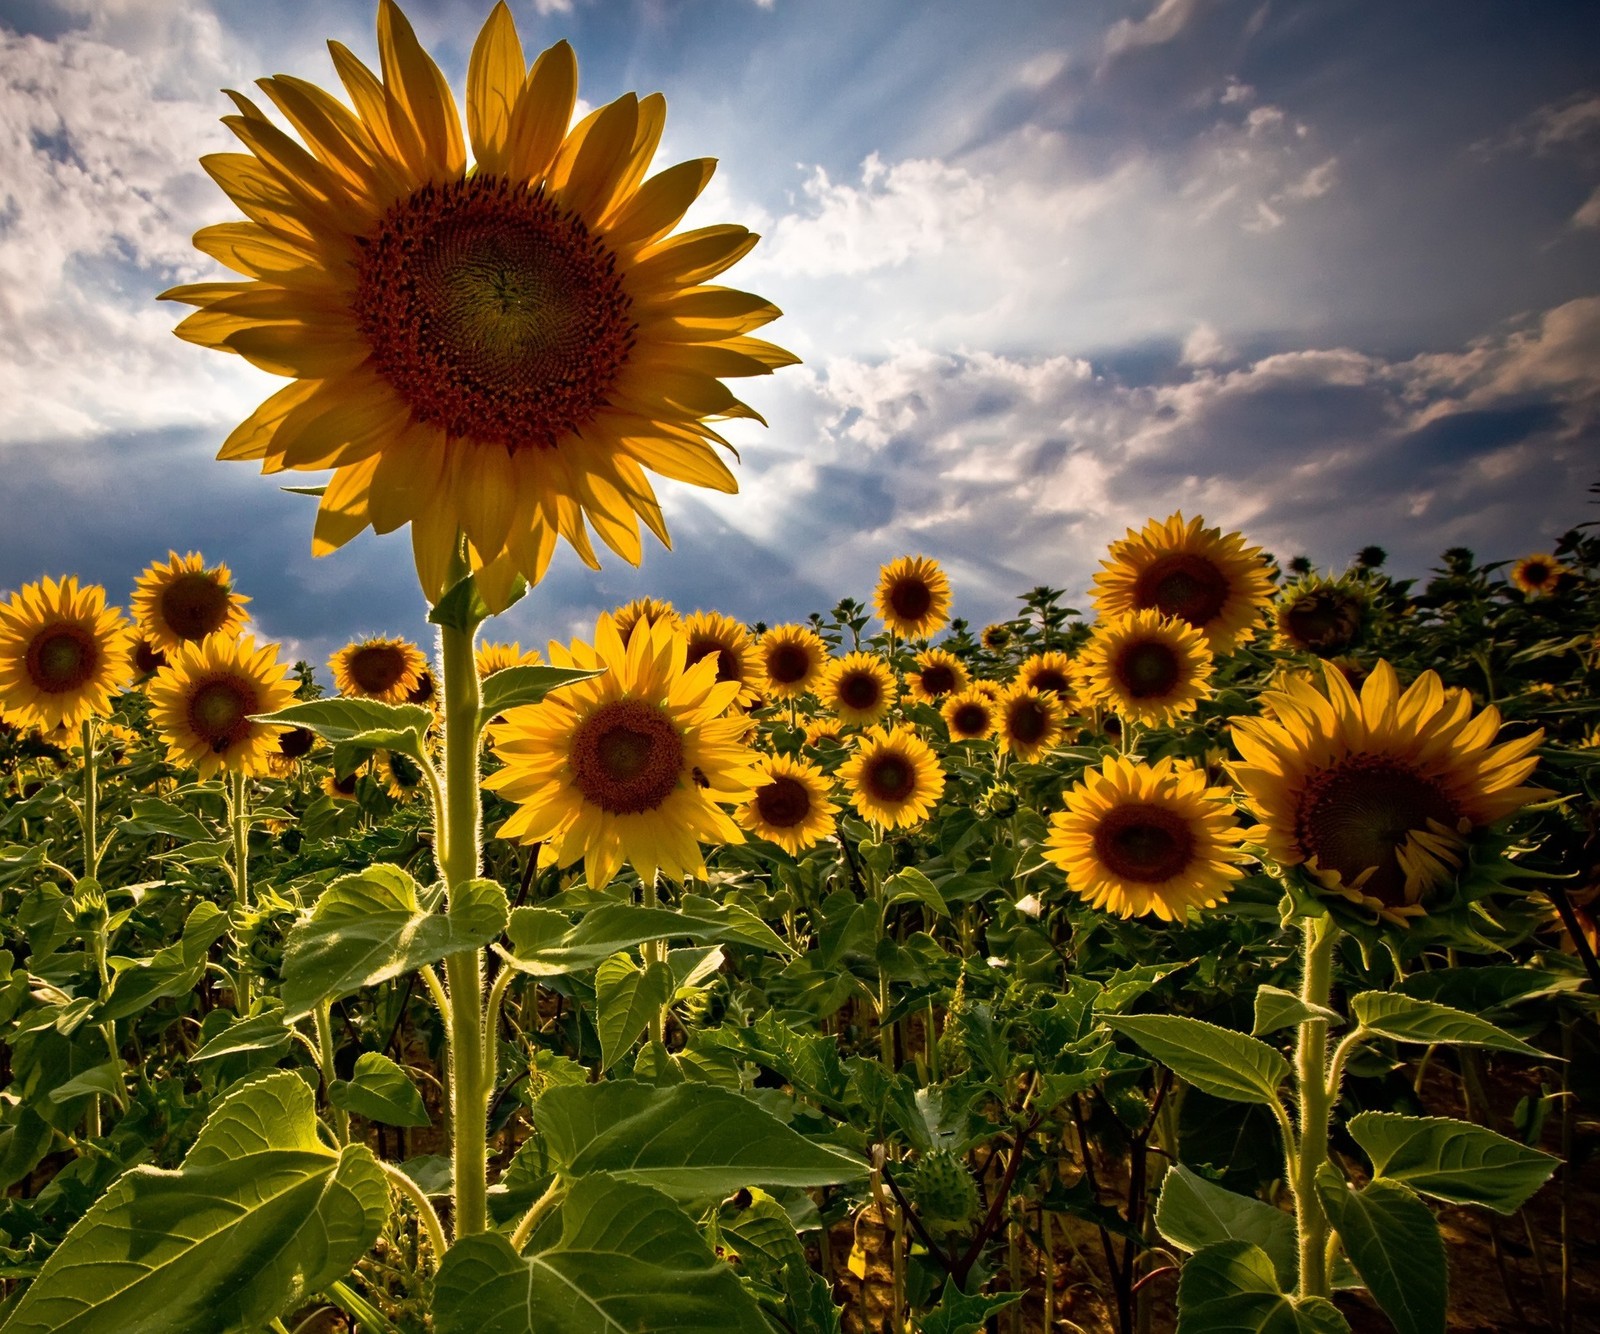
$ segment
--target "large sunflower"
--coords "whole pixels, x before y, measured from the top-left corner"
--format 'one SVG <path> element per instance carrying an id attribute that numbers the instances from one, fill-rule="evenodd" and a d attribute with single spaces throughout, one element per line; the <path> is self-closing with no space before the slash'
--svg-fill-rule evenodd
<path id="1" fill-rule="evenodd" d="M 670 623 L 641 621 L 625 646 L 609 616 L 600 615 L 592 647 L 576 640 L 568 650 L 552 644 L 553 666 L 604 670 L 602 675 L 566 687 L 537 704 L 511 710 L 493 733 L 494 748 L 505 767 L 485 781 L 518 807 L 499 829 L 499 837 L 547 844 L 540 857 L 563 866 L 583 857 L 589 886 L 603 888 L 626 860 L 647 881 L 659 870 L 672 878 L 706 873 L 699 843 L 742 843 L 740 829 L 718 805 L 748 801 L 760 780 L 755 753 L 737 739 L 747 724 L 742 714 L 722 718 L 738 691 L 737 682 L 718 682 L 712 660 L 685 667 L 686 640 Z"/>
<path id="2" fill-rule="evenodd" d="M 998 724 L 1000 708 L 997 697 L 981 687 L 986 683 L 979 682 L 946 698 L 940 710 L 953 741 L 973 741 L 986 739 L 994 735 Z"/>
<path id="3" fill-rule="evenodd" d="M 0 607 L 0 709 L 15 726 L 37 726 L 45 734 L 59 728 L 76 729 L 89 716 L 110 714 L 112 697 L 132 681 L 131 631 L 119 608 L 105 606 L 105 588 L 95 585 L 80 586 L 75 575 L 58 580 L 49 577 L 24 586 Z"/>
<path id="4" fill-rule="evenodd" d="M 913 670 L 907 674 L 906 682 L 915 701 L 936 706 L 949 696 L 965 689 L 969 680 L 968 670 L 954 655 L 944 649 L 930 648 L 918 653 Z"/>
<path id="5" fill-rule="evenodd" d="M 130 614 L 150 643 L 158 650 L 169 651 L 215 634 L 235 637 L 246 625 L 244 606 L 250 599 L 235 592 L 229 567 L 221 563 L 207 568 L 202 555 L 192 551 L 181 557 L 171 550 L 167 562 L 155 561 L 137 578 L 130 603 Z"/>
<path id="6" fill-rule="evenodd" d="M 686 662 L 691 666 L 708 656 L 715 660 L 717 680 L 737 682 L 740 688 L 734 702 L 741 707 L 748 707 L 755 703 L 764 686 L 761 658 L 749 631 L 735 619 L 715 611 L 696 611 L 683 621 L 681 628 L 687 642 Z"/>
<path id="7" fill-rule="evenodd" d="M 833 834 L 837 806 L 831 799 L 832 782 L 822 769 L 808 761 L 781 756 L 763 756 L 758 763 L 760 776 L 753 796 L 735 812 L 737 821 L 748 831 L 796 855 Z"/>
<path id="8" fill-rule="evenodd" d="M 1159 725 L 1194 710 L 1199 699 L 1211 693 L 1212 655 L 1200 633 L 1181 620 L 1152 609 L 1126 613 L 1097 626 L 1078 661 L 1080 688 L 1086 700 L 1112 709 L 1126 719 Z"/>
<path id="9" fill-rule="evenodd" d="M 330 658 L 329 663 L 336 687 L 341 695 L 390 703 L 405 703 L 420 686 L 427 667 L 427 659 L 415 644 L 400 638 L 375 637 L 346 644 Z"/>
<path id="10" fill-rule="evenodd" d="M 854 753 L 841 767 L 838 775 L 850 793 L 852 803 L 862 818 L 887 829 L 912 826 L 924 822 L 943 793 L 946 778 L 935 754 L 911 726 L 900 725 L 891 729 L 872 727 L 858 739 Z"/>
<path id="11" fill-rule="evenodd" d="M 861 725 L 872 724 L 884 717 L 897 700 L 898 691 L 893 672 L 881 658 L 870 652 L 855 651 L 829 663 L 816 692 L 820 703 L 846 723 Z"/>
<path id="12" fill-rule="evenodd" d="M 797 624 L 785 624 L 766 631 L 757 645 L 768 691 L 774 699 L 789 700 L 798 698 L 814 687 L 828 660 L 828 646 L 814 630 Z"/>
<path id="13" fill-rule="evenodd" d="M 1264 824 L 1256 831 L 1271 858 L 1284 865 L 1302 865 L 1323 886 L 1394 921 L 1425 913 L 1426 899 L 1463 864 L 1464 839 L 1473 829 L 1508 817 L 1538 793 L 1524 784 L 1537 763 L 1531 753 L 1543 739 L 1542 729 L 1494 745 L 1500 719 L 1492 705 L 1474 716 L 1468 692 L 1444 688 L 1435 672 L 1425 672 L 1402 694 L 1391 664 L 1379 661 L 1357 695 L 1337 668 L 1325 663 L 1323 691 L 1304 680 L 1288 679 L 1282 690 L 1262 693 L 1264 716 L 1235 722 L 1232 739 L 1242 759 L 1231 771 Z"/>
<path id="14" fill-rule="evenodd" d="M 1247 547 L 1240 533 L 1223 534 L 1219 528 L 1205 528 L 1201 516 L 1186 521 L 1180 512 L 1162 523 L 1151 519 L 1140 533 L 1129 529 L 1125 538 L 1113 542 L 1094 580 L 1095 607 L 1105 620 L 1127 612 L 1151 609 L 1182 619 L 1202 632 L 1211 651 L 1221 656 L 1254 636 L 1256 623 L 1271 597 L 1270 563 L 1258 547 Z"/>
<path id="15" fill-rule="evenodd" d="M 907 639 L 926 639 L 948 621 L 951 596 L 949 581 L 935 561 L 921 556 L 906 556 L 881 568 L 875 595 L 875 605 L 879 616 L 890 631 Z"/>
<path id="16" fill-rule="evenodd" d="M 1008 690 L 999 702 L 996 734 L 1001 748 L 1021 761 L 1032 762 L 1058 744 L 1065 734 L 1065 711 L 1055 695 L 1018 683 Z"/>
<path id="17" fill-rule="evenodd" d="M 294 700 L 294 689 L 286 680 L 287 668 L 278 658 L 278 644 L 268 643 L 258 647 L 252 637 L 214 636 L 176 649 L 147 687 L 154 724 L 168 748 L 168 758 L 175 766 L 196 768 L 203 779 L 224 771 L 254 775 L 269 771 L 272 759 L 280 753 L 279 727 L 252 721 L 252 717 L 288 707 Z"/>
<path id="18" fill-rule="evenodd" d="M 1554 591 L 1560 576 L 1567 572 L 1567 568 L 1552 555 L 1540 553 L 1521 558 L 1514 563 L 1510 572 L 1510 582 L 1527 597 L 1537 597 L 1546 595 Z"/>
<path id="19" fill-rule="evenodd" d="M 508 7 L 497 3 L 470 53 L 466 148 L 452 91 L 392 0 L 381 0 L 377 23 L 381 78 L 335 41 L 329 47 L 353 110 L 313 85 L 284 75 L 258 84 L 301 139 L 282 133 L 250 99 L 232 93 L 239 114 L 223 118 L 248 152 L 207 156 L 202 163 L 250 220 L 203 228 L 194 244 L 243 278 L 174 288 L 164 295 L 200 308 L 179 326 L 179 335 L 292 379 L 227 438 L 220 457 L 262 461 L 264 471 L 334 469 L 316 519 L 313 552 L 330 552 L 369 526 L 384 533 L 409 523 L 424 594 L 438 601 L 464 529 L 474 563 L 539 579 L 561 535 L 594 567 L 588 525 L 625 561 L 640 562 L 640 519 L 666 544 L 667 531 L 646 471 L 732 493 L 738 486 L 715 449 L 725 443 L 708 420 L 760 416 L 730 393 L 721 378 L 766 374 L 797 359 L 749 333 L 780 314 L 768 301 L 707 283 L 742 257 L 757 239 L 742 226 L 714 226 L 668 236 L 712 176 L 713 159 L 692 160 L 645 179 L 664 126 L 664 98 L 626 94 L 569 127 L 578 88 L 575 55 L 563 41 L 528 66 Z"/>
<path id="20" fill-rule="evenodd" d="M 1232 883 L 1243 874 L 1237 863 L 1247 859 L 1227 789 L 1206 787 L 1204 770 L 1169 758 L 1150 765 L 1110 756 L 1099 770 L 1086 770 L 1082 781 L 1066 794 L 1066 810 L 1053 815 L 1043 856 L 1065 871 L 1069 888 L 1094 906 L 1128 918 L 1153 913 L 1163 921 L 1182 920 L 1188 909 L 1212 907 L 1224 900 Z"/>

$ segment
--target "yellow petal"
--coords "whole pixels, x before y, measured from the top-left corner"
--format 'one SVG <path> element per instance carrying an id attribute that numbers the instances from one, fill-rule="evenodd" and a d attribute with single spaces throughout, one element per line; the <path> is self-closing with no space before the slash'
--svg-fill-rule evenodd
<path id="1" fill-rule="evenodd" d="M 393 0 L 381 0 L 378 18 L 378 43 L 391 124 L 398 130 L 397 113 L 413 128 L 420 157 L 411 160 L 429 179 L 440 181 L 461 177 L 466 167 L 465 147 L 454 98 L 439 68 L 418 42 L 410 24 Z"/>
<path id="2" fill-rule="evenodd" d="M 546 175 L 566 135 L 576 99 L 577 69 L 575 55 L 570 45 L 563 40 L 543 52 L 536 60 L 513 110 L 508 149 L 508 173 L 513 181 L 537 181 Z"/>
<path id="3" fill-rule="evenodd" d="M 527 76 L 525 59 L 512 15 L 503 0 L 499 0 L 477 38 L 470 58 L 467 87 L 467 124 L 478 171 L 504 175 L 508 168 L 513 111 Z"/>
<path id="4" fill-rule="evenodd" d="M 759 237 L 740 226 L 724 224 L 695 230 L 670 237 L 645 251 L 629 275 L 629 285 L 634 291 L 647 292 L 654 288 L 669 288 L 701 283 L 731 267 L 756 244 Z"/>

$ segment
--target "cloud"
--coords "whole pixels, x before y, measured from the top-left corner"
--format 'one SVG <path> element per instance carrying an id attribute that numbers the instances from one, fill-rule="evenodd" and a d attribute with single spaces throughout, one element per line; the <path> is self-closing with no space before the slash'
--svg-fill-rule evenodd
<path id="1" fill-rule="evenodd" d="M 1160 0 L 1159 4 L 1144 18 L 1139 20 L 1119 19 L 1106 33 L 1105 52 L 1112 57 L 1133 49 L 1164 44 L 1172 41 L 1182 33 L 1200 9 L 1200 0 Z"/>

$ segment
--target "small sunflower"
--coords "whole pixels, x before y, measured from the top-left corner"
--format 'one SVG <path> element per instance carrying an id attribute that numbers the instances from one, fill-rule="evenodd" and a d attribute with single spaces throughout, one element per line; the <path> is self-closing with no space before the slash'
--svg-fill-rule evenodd
<path id="1" fill-rule="evenodd" d="M 148 687 L 153 723 L 167 745 L 169 761 L 178 767 L 195 767 L 203 779 L 225 771 L 253 775 L 269 771 L 271 758 L 279 751 L 279 727 L 252 721 L 252 717 L 288 707 L 294 700 L 293 687 L 286 682 L 287 668 L 278 658 L 278 644 L 257 645 L 252 637 L 213 636 L 201 642 L 186 644 L 172 653 L 170 663 L 157 674 Z"/>
<path id="2" fill-rule="evenodd" d="M 843 744 L 845 726 L 839 719 L 831 717 L 814 718 L 806 724 L 804 731 L 805 745 L 813 747 L 819 747 L 824 745 L 839 746 Z"/>
<path id="3" fill-rule="evenodd" d="M 873 726 L 858 739 L 854 753 L 842 766 L 838 775 L 847 788 L 853 805 L 862 818 L 886 829 L 916 826 L 927 818 L 943 793 L 946 778 L 933 751 L 911 726 L 899 725 L 890 730 Z"/>
<path id="4" fill-rule="evenodd" d="M 1238 826 L 1227 788 L 1207 788 L 1203 769 L 1168 758 L 1151 765 L 1111 756 L 1066 794 L 1066 809 L 1052 816 L 1044 856 L 1064 871 L 1070 889 L 1094 907 L 1128 918 L 1154 913 L 1162 921 L 1180 921 L 1189 910 L 1219 905 L 1243 873 L 1237 864 L 1248 857 L 1238 846 L 1245 833 Z"/>
<path id="5" fill-rule="evenodd" d="M 1002 749 L 1024 762 L 1033 762 L 1060 742 L 1065 734 L 1064 710 L 1054 694 L 1016 684 L 1000 700 L 996 736 Z"/>
<path id="6" fill-rule="evenodd" d="M 858 650 L 830 662 L 816 691 L 820 703 L 844 722 L 856 725 L 869 725 L 883 718 L 897 700 L 898 692 L 893 673 L 884 661 L 873 653 Z"/>
<path id="7" fill-rule="evenodd" d="M 268 770 L 274 777 L 287 778 L 297 773 L 301 761 L 316 747 L 317 735 L 309 729 L 297 726 L 285 728 L 278 733 L 276 740 L 276 748 L 268 757 Z"/>
<path id="8" fill-rule="evenodd" d="M 80 586 L 74 575 L 58 581 L 50 577 L 24 586 L 0 607 L 0 709 L 15 727 L 37 726 L 45 734 L 57 729 L 76 730 L 89 716 L 110 714 L 112 697 L 131 682 L 131 633 L 118 608 L 105 606 L 105 588 L 95 585 Z"/>
<path id="9" fill-rule="evenodd" d="M 970 677 L 967 669 L 954 655 L 943 649 L 928 648 L 917 655 L 914 669 L 906 677 L 913 700 L 937 706 L 945 698 L 966 688 Z"/>
<path id="10" fill-rule="evenodd" d="M 1533 554 L 1516 561 L 1510 573 L 1510 582 L 1526 596 L 1531 598 L 1543 596 L 1553 592 L 1560 577 L 1568 572 L 1566 567 L 1549 554 Z"/>
<path id="11" fill-rule="evenodd" d="M 147 636 L 136 634 L 132 637 L 129 658 L 135 680 L 140 681 L 152 675 L 167 663 L 167 656 Z"/>
<path id="12" fill-rule="evenodd" d="M 760 776 L 753 796 L 734 813 L 743 829 L 796 855 L 834 834 L 837 806 L 831 799 L 831 780 L 821 768 L 807 761 L 781 756 L 762 757 L 757 764 Z"/>
<path id="13" fill-rule="evenodd" d="M 796 699 L 813 689 L 828 661 L 828 649 L 821 637 L 808 627 L 796 624 L 785 624 L 766 631 L 757 645 L 768 691 L 774 699 L 785 700 Z"/>
<path id="14" fill-rule="evenodd" d="M 748 630 L 733 618 L 714 611 L 696 611 L 683 621 L 681 629 L 687 640 L 687 665 L 692 666 L 707 657 L 715 658 L 718 681 L 739 683 L 739 690 L 734 702 L 741 708 L 752 707 L 758 698 L 764 685 L 761 656 Z"/>
<path id="15" fill-rule="evenodd" d="M 983 683 L 977 683 L 967 689 L 953 694 L 945 699 L 941 711 L 952 741 L 975 741 L 989 738 L 995 734 L 999 717 L 999 703 L 991 693 L 981 688 Z"/>
<path id="16" fill-rule="evenodd" d="M 476 649 L 476 672 L 481 681 L 498 671 L 515 666 L 538 666 L 544 661 L 537 650 L 522 650 L 519 642 L 483 642 Z"/>
<path id="17" fill-rule="evenodd" d="M 1262 693 L 1263 716 L 1233 723 L 1233 742 L 1242 759 L 1231 771 L 1262 823 L 1255 831 L 1272 859 L 1284 865 L 1302 865 L 1325 888 L 1396 922 L 1425 913 L 1427 899 L 1463 865 L 1466 838 L 1472 831 L 1510 816 L 1540 792 L 1524 785 L 1538 761 L 1530 753 L 1543 741 L 1543 729 L 1494 745 L 1501 718 L 1491 705 L 1474 716 L 1468 692 L 1444 688 L 1435 672 L 1425 672 L 1402 694 L 1392 665 L 1379 660 L 1357 696 L 1338 669 L 1324 664 L 1324 689 L 1290 678 L 1281 690 Z"/>
<path id="18" fill-rule="evenodd" d="M 439 703 L 437 683 L 431 669 L 424 667 L 418 675 L 417 685 L 408 693 L 405 703 L 417 704 L 436 709 Z"/>
<path id="19" fill-rule="evenodd" d="M 360 773 L 359 769 L 343 776 L 338 775 L 331 770 L 324 776 L 321 783 L 321 790 L 336 802 L 356 802 Z"/>
<path id="20" fill-rule="evenodd" d="M 875 606 L 880 618 L 891 632 L 907 639 L 925 639 L 941 628 L 948 620 L 951 598 L 949 581 L 937 563 L 920 555 L 903 557 L 881 568 L 875 595 Z"/>
<path id="21" fill-rule="evenodd" d="M 1274 619 L 1279 645 L 1289 650 L 1329 658 L 1345 653 L 1359 642 L 1369 618 L 1368 598 L 1360 582 L 1353 579 L 1330 579 L 1308 574 L 1291 584 L 1276 598 Z"/>
<path id="22" fill-rule="evenodd" d="M 1202 635 L 1183 621 L 1152 609 L 1128 613 L 1097 626 L 1079 659 L 1080 687 L 1086 700 L 1106 706 L 1130 720 L 1161 725 L 1195 709 L 1198 700 L 1211 693 L 1212 656 Z"/>
<path id="23" fill-rule="evenodd" d="M 387 703 L 405 703 L 421 683 L 421 674 L 427 670 L 427 660 L 418 647 L 409 641 L 396 638 L 375 637 L 349 643 L 334 654 L 329 662 L 336 688 L 342 696 L 369 699 Z"/>
<path id="24" fill-rule="evenodd" d="M 190 552 L 183 556 L 169 550 L 169 560 L 153 562 L 136 580 L 129 611 L 139 628 L 155 649 L 170 652 L 186 643 L 200 641 L 213 634 L 234 636 L 244 629 L 247 617 L 243 607 L 250 599 L 235 592 L 229 567 L 221 563 L 208 568 L 199 552 Z"/>
<path id="25" fill-rule="evenodd" d="M 633 629 L 641 619 L 651 622 L 666 621 L 674 626 L 679 625 L 681 619 L 670 602 L 642 595 L 615 609 L 611 613 L 620 636 L 625 644 L 631 639 Z"/>
<path id="26" fill-rule="evenodd" d="M 1071 707 L 1074 695 L 1072 658 L 1060 650 L 1050 650 L 1033 654 L 1022 663 L 1014 677 L 1013 684 L 1021 684 L 1033 689 L 1054 694 L 1066 709 Z"/>
<path id="27" fill-rule="evenodd" d="M 1201 632 L 1212 654 L 1222 655 L 1255 636 L 1257 622 L 1271 599 L 1270 563 L 1259 548 L 1246 546 L 1242 535 L 1205 527 L 1201 516 L 1186 521 L 1180 512 L 1162 523 L 1151 519 L 1140 533 L 1129 529 L 1125 538 L 1113 542 L 1094 580 L 1095 608 L 1105 620 L 1133 611 L 1152 610 L 1181 619 Z"/>
<path id="28" fill-rule="evenodd" d="M 568 650 L 552 644 L 554 666 L 604 670 L 602 675 L 569 686 L 536 704 L 513 709 L 493 734 L 493 747 L 505 766 L 484 783 L 518 806 L 497 832 L 501 838 L 546 844 L 540 858 L 563 866 L 582 857 L 589 886 L 602 889 L 625 861 L 645 880 L 660 872 L 675 878 L 706 873 L 699 843 L 742 843 L 741 831 L 718 805 L 747 802 L 760 779 L 755 753 L 737 739 L 748 723 L 743 715 L 724 716 L 740 687 L 734 682 L 719 682 L 710 659 L 686 667 L 686 640 L 668 622 L 639 622 L 625 646 L 610 616 L 599 617 L 593 647 L 576 640 Z"/>
<path id="29" fill-rule="evenodd" d="M 981 643 L 985 648 L 995 652 L 1001 652 L 1009 646 L 1013 637 L 1013 633 L 1010 627 L 1003 623 L 994 623 L 985 627 L 980 636 Z"/>
<path id="30" fill-rule="evenodd" d="M 386 791 L 391 798 L 399 802 L 410 802 L 426 790 L 426 781 L 423 769 L 418 762 L 405 754 L 388 750 L 379 750 L 375 755 L 376 772 Z"/>

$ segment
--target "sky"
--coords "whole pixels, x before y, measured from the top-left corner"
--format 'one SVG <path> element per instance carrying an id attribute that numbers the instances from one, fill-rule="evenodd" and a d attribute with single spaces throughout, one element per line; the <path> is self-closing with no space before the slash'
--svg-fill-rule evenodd
<path id="1" fill-rule="evenodd" d="M 803 363 L 735 387 L 771 424 L 733 423 L 740 495 L 659 483 L 674 546 L 594 573 L 563 549 L 542 585 L 485 632 L 529 646 L 591 630 L 596 612 L 643 593 L 773 624 L 870 594 L 881 565 L 905 553 L 934 557 L 952 578 L 955 613 L 979 625 L 1012 615 L 1033 585 L 1061 587 L 1078 608 L 1109 540 L 1178 510 L 1335 570 L 1369 542 L 1386 547 L 1395 574 L 1420 577 L 1454 544 L 1496 560 L 1543 550 L 1584 519 L 1600 457 L 1600 5 L 1572 0 L 984 0 L 513 0 L 525 50 L 572 41 L 584 104 L 660 90 L 670 110 L 657 165 L 712 155 L 721 165 L 685 225 L 741 222 L 764 239 L 723 281 L 770 297 L 786 315 L 764 332 Z M 136 574 L 172 549 L 229 565 L 261 634 L 316 662 L 354 636 L 427 633 L 406 535 L 364 536 L 328 558 L 309 555 L 313 505 L 245 464 L 214 461 L 220 442 L 281 380 L 172 336 L 182 310 L 152 299 L 168 285 L 223 276 L 189 242 L 196 228 L 239 216 L 196 160 L 233 147 L 222 89 L 281 72 L 337 87 L 324 43 L 334 37 L 377 64 L 370 0 L 0 0 L 0 591 L 52 573 L 103 583 L 124 608 Z M 412 0 L 405 10 L 459 93 L 487 0 Z"/>

